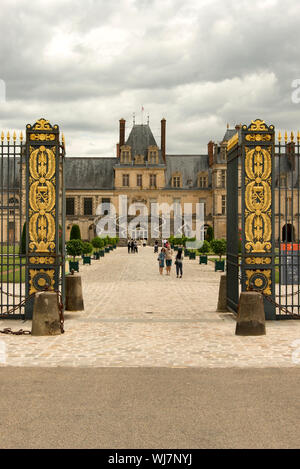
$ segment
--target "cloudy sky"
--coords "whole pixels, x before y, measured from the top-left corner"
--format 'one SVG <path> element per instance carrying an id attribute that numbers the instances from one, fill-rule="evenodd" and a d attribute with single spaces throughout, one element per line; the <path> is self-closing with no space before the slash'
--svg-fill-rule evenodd
<path id="1" fill-rule="evenodd" d="M 232 128 L 237 123 L 247 123 L 258 116 L 279 128 L 297 130 L 300 126 L 300 103 L 293 103 L 292 91 L 300 98 L 292 85 L 294 80 L 300 79 L 300 30 L 300 0 L 184 0 L 68 0 L 30 0 L 1 0 L 0 78 L 6 84 L 6 100 L 0 99 L 0 128 L 24 130 L 26 124 L 43 117 L 60 126 L 66 138 L 68 156 L 114 156 L 118 135 L 118 122 L 121 117 L 126 118 L 127 134 L 132 124 L 132 115 L 136 112 L 136 123 L 142 123 L 141 107 L 144 106 L 144 124 L 149 112 L 151 129 L 160 144 L 160 121 L 163 116 L 167 119 L 167 153 L 204 153 L 209 140 L 221 140 L 228 122 Z"/>

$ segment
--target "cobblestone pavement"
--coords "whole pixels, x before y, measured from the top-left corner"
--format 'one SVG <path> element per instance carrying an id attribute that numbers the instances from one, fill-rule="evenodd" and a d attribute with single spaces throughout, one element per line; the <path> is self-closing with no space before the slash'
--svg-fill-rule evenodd
<path id="1" fill-rule="evenodd" d="M 220 274 L 214 272 L 212 262 L 207 266 L 198 264 L 198 260 L 184 260 L 184 277 L 178 280 L 173 269 L 170 277 L 158 273 L 157 257 L 151 247 L 145 247 L 137 254 L 128 254 L 126 248 L 119 248 L 98 261 L 93 261 L 91 266 L 79 266 L 82 277 L 85 311 L 66 313 L 65 334 L 53 337 L 10 336 L 0 335 L 0 366 L 35 366 L 134 367 L 139 366 L 156 367 L 291 367 L 300 365 L 300 321 L 285 321 L 267 322 L 267 336 L 243 337 L 235 336 L 235 319 L 230 313 L 220 314 L 216 310 Z M 0 329 L 6 327 L 31 329 L 31 322 L 1 320 Z"/>

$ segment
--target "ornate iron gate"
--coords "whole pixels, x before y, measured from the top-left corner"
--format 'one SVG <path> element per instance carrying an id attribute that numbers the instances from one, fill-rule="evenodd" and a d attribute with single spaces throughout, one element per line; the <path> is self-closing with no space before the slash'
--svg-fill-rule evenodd
<path id="1" fill-rule="evenodd" d="M 60 143 L 58 125 L 52 126 L 46 119 L 41 119 L 32 126 L 28 124 L 26 128 L 26 144 L 23 144 L 22 137 L 17 145 L 15 133 L 11 144 L 9 134 L 5 144 L 3 135 L 1 150 L 1 271 L 0 313 L 2 318 L 31 318 L 33 309 L 33 293 L 47 289 L 52 290 L 60 290 L 64 301 L 65 245 L 65 205 L 64 182 L 64 157 L 65 151 L 64 140 Z M 12 230 L 14 224 L 16 231 Z"/>
<path id="2" fill-rule="evenodd" d="M 281 142 L 281 137 L 279 133 L 279 143 L 275 145 L 275 134 L 274 125 L 267 126 L 265 122 L 257 119 L 248 126 L 244 124 L 228 143 L 227 154 L 227 303 L 229 310 L 237 311 L 240 290 L 255 290 L 263 292 L 266 319 L 300 318 L 299 292 L 300 268 L 299 219 L 300 215 L 299 186 L 300 181 L 299 166 L 299 150 L 300 134 L 298 133 L 296 146 L 293 133 L 289 142 L 286 133 L 284 146 Z M 239 250 L 239 228 L 241 229 L 240 254 Z"/>

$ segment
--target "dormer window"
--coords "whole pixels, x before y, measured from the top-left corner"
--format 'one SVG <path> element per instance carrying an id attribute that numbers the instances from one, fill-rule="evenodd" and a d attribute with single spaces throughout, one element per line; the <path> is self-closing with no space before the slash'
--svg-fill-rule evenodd
<path id="1" fill-rule="evenodd" d="M 177 172 L 172 175 L 172 187 L 177 188 L 178 188 L 182 187 L 181 178 L 181 174 L 178 172 Z"/>
<path id="2" fill-rule="evenodd" d="M 123 145 L 121 148 L 121 158 L 120 156 L 121 163 L 126 164 L 132 163 L 131 162 L 131 147 L 126 145 Z"/>
<path id="3" fill-rule="evenodd" d="M 198 176 L 198 187 L 201 188 L 207 188 L 208 186 L 208 177 L 206 173 L 200 173 Z"/>
<path id="4" fill-rule="evenodd" d="M 151 164 L 158 164 L 158 147 L 154 146 L 149 146 L 148 149 L 148 163 Z"/>

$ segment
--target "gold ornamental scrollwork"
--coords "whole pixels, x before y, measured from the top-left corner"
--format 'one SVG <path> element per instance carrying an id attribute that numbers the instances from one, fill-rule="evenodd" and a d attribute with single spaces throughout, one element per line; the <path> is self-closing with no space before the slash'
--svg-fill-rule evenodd
<path id="1" fill-rule="evenodd" d="M 56 193 L 55 186 L 55 147 L 50 148 L 46 148 L 42 145 L 36 149 L 30 146 L 29 167 L 30 176 L 29 181 L 29 252 L 51 252 L 55 251 L 55 198 Z"/>
<path id="2" fill-rule="evenodd" d="M 255 134 L 253 135 L 249 134 L 245 137 L 247 141 L 252 142 L 269 141 L 273 140 L 272 139 L 272 136 L 269 134 Z"/>
<path id="3" fill-rule="evenodd" d="M 265 123 L 265 121 L 258 119 L 254 120 L 252 120 L 250 125 L 248 128 L 248 130 L 253 131 L 268 131 L 269 129 Z"/>
<path id="4" fill-rule="evenodd" d="M 247 257 L 245 260 L 246 264 L 250 265 L 267 264 L 271 264 L 272 261 L 270 257 Z"/>
<path id="5" fill-rule="evenodd" d="M 263 291 L 266 295 L 271 295 L 272 274 L 270 269 L 265 269 L 263 270 L 245 270 L 246 276 L 246 286 L 247 290 L 254 290 Z"/>
<path id="6" fill-rule="evenodd" d="M 41 118 L 35 124 L 32 129 L 35 130 L 51 130 L 51 126 L 48 120 Z"/>
<path id="7" fill-rule="evenodd" d="M 271 177 L 272 168 L 271 151 L 271 147 L 265 148 L 258 146 L 251 149 L 245 146 L 245 250 L 249 253 L 256 253 L 271 252 L 272 248 L 271 240 L 272 234 L 271 206 L 272 202 Z"/>
<path id="8" fill-rule="evenodd" d="M 35 292 L 44 290 L 46 287 L 50 290 L 54 289 L 55 282 L 54 275 L 55 271 L 52 269 L 29 269 L 29 294 L 35 293 Z"/>
<path id="9" fill-rule="evenodd" d="M 37 140 L 44 141 L 54 141 L 55 139 L 55 134 L 48 134 L 43 133 L 39 134 L 31 134 L 30 136 L 30 140 L 35 141 L 39 141 Z"/>

